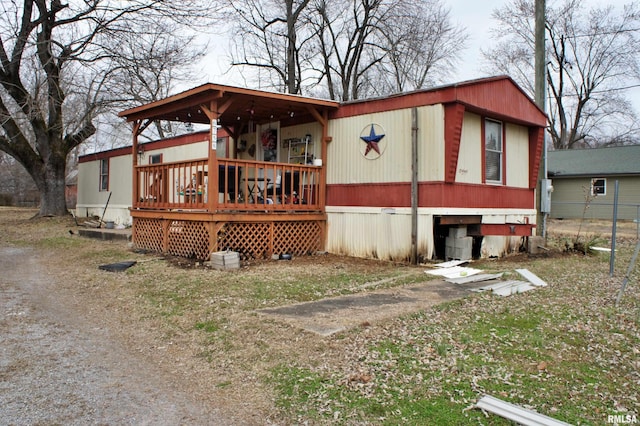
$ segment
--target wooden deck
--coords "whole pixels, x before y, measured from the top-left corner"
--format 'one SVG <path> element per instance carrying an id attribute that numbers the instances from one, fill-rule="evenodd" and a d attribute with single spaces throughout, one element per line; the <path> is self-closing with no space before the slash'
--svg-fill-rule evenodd
<path id="1" fill-rule="evenodd" d="M 189 161 L 135 166 L 134 200 L 131 215 L 133 219 L 133 240 L 135 247 L 190 258 L 207 259 L 210 253 L 227 249 L 239 252 L 244 259 L 268 258 L 273 254 L 288 253 L 299 255 L 309 254 L 323 249 L 326 229 L 326 216 L 324 210 L 325 189 L 321 184 L 322 167 L 307 165 L 253 161 L 220 159 L 211 164 L 210 159 L 199 159 Z M 208 173 L 210 169 L 217 169 L 217 173 Z"/>

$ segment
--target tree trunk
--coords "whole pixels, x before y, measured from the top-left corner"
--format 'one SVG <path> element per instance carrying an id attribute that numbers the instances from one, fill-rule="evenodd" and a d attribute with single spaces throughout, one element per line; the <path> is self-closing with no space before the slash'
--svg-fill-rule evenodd
<path id="1" fill-rule="evenodd" d="M 40 208 L 37 216 L 63 216 L 68 214 L 66 203 L 66 195 L 65 191 L 66 185 L 66 156 L 53 154 L 49 156 L 48 160 L 39 171 L 34 171 L 42 176 L 33 177 L 40 193 Z"/>

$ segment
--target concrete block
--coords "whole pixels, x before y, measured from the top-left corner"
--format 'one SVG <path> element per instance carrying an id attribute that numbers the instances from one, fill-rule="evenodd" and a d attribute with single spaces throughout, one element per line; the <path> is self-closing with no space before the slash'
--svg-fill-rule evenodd
<path id="1" fill-rule="evenodd" d="M 467 228 L 466 226 L 463 226 L 459 227 L 453 227 L 449 228 L 449 234 L 448 236 L 452 238 L 462 238 L 467 236 Z"/>
<path id="2" fill-rule="evenodd" d="M 239 252 L 223 251 L 221 252 L 215 252 L 210 254 L 210 260 L 207 264 L 212 267 L 220 270 L 239 269 L 240 265 Z"/>
<path id="3" fill-rule="evenodd" d="M 472 260 L 472 255 L 473 237 L 468 237 L 458 238 L 446 237 L 445 244 L 445 254 L 446 260 L 450 260 L 454 259 L 459 260 Z"/>

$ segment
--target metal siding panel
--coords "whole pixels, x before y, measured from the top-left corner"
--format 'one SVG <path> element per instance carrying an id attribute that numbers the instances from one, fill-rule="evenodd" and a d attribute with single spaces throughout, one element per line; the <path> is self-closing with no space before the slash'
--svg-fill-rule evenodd
<path id="1" fill-rule="evenodd" d="M 418 133 L 418 155 L 419 159 L 418 166 L 419 170 L 418 177 L 418 181 L 444 181 L 445 177 L 445 147 L 444 108 L 442 104 L 432 105 L 418 108 L 418 124 L 419 128 Z"/>
<path id="2" fill-rule="evenodd" d="M 398 110 L 331 120 L 329 126 L 329 135 L 334 139 L 328 144 L 327 175 L 327 184 L 337 184 L 403 182 L 409 182 L 411 178 L 411 109 Z M 441 105 L 419 108 L 419 180 L 442 180 L 444 175 L 444 115 Z M 363 143 L 360 138 L 361 131 L 373 123 L 383 126 L 385 133 L 386 149 L 378 159 L 372 160 L 364 158 L 360 151 Z"/>
<path id="3" fill-rule="evenodd" d="M 163 163 L 167 163 L 171 162 L 205 158 L 208 156 L 208 141 L 202 141 L 202 142 L 172 147 L 159 150 L 153 150 L 145 153 L 145 160 L 142 164 L 148 164 L 148 155 L 163 154 Z"/>
<path id="4" fill-rule="evenodd" d="M 456 173 L 456 182 L 478 184 L 482 184 L 482 137 L 481 128 L 482 122 L 481 117 L 475 114 L 465 113 L 461 139 L 460 152 L 458 158 L 458 163 Z"/>
<path id="5" fill-rule="evenodd" d="M 367 258 L 376 258 L 384 260 L 405 260 L 409 258 L 411 250 L 411 216 L 407 214 L 387 214 L 381 212 L 353 212 L 327 213 L 327 220 L 328 231 L 327 240 L 327 250 L 332 253 Z M 433 221 L 431 215 L 419 215 L 418 220 L 419 231 L 418 242 L 418 251 L 420 256 L 430 259 L 433 255 Z"/>
<path id="6" fill-rule="evenodd" d="M 109 189 L 112 193 L 112 196 L 109 202 L 113 205 L 122 205 L 131 206 L 132 200 L 132 172 L 133 168 L 131 155 L 115 157 L 110 159 L 110 177 Z"/>
<path id="7" fill-rule="evenodd" d="M 529 132 L 527 127 L 506 123 L 505 149 L 506 161 L 506 185 L 511 187 L 528 188 L 529 184 Z"/>
<path id="8" fill-rule="evenodd" d="M 87 205 L 96 203 L 100 201 L 98 198 L 99 161 L 89 161 L 91 162 L 81 163 L 78 166 L 78 176 L 81 177 L 78 181 L 77 202 L 78 205 Z"/>
<path id="9" fill-rule="evenodd" d="M 336 120 L 335 127 L 331 129 L 329 134 L 333 137 L 333 141 L 329 144 L 327 179 L 328 183 L 394 182 L 408 180 L 410 176 L 410 134 L 411 130 L 410 115 L 405 110 L 359 116 Z M 365 143 L 359 138 L 361 134 L 372 123 L 382 126 L 385 136 L 383 141 L 386 147 L 381 156 L 376 159 L 368 159 L 362 156 L 361 150 Z"/>

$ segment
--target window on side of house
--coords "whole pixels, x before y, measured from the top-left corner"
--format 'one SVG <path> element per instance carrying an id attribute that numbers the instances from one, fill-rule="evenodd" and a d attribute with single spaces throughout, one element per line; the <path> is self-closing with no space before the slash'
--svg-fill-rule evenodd
<path id="1" fill-rule="evenodd" d="M 162 163 L 162 153 L 160 153 L 158 154 L 150 155 L 149 158 L 149 164 L 158 164 Z"/>
<path id="2" fill-rule="evenodd" d="M 596 196 L 600 195 L 605 196 L 606 194 L 606 179 L 604 178 L 593 178 L 591 181 L 591 194 L 592 196 Z"/>
<path id="3" fill-rule="evenodd" d="M 101 159 L 100 162 L 99 188 L 100 191 L 108 191 L 109 187 L 109 159 Z"/>
<path id="4" fill-rule="evenodd" d="M 503 162 L 503 142 L 502 123 L 494 120 L 486 119 L 484 123 L 485 125 L 485 181 L 491 183 L 502 183 L 503 172 L 502 168 Z"/>

